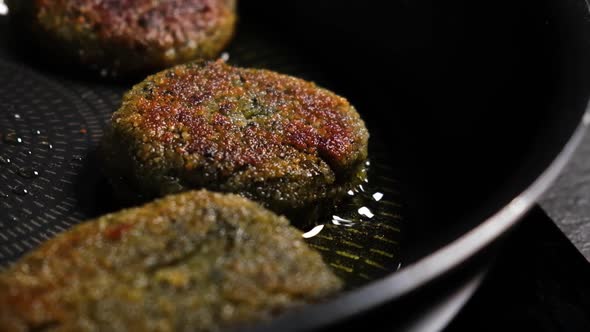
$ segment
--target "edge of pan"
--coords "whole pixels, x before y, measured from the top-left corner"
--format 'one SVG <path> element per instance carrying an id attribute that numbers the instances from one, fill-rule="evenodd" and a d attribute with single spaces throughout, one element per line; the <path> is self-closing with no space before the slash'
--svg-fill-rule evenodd
<path id="1" fill-rule="evenodd" d="M 407 266 L 387 277 L 341 295 L 329 301 L 304 307 L 299 310 L 289 312 L 261 326 L 256 327 L 255 331 L 306 331 L 319 328 L 327 325 L 345 317 L 349 317 L 394 300 L 420 288 L 459 266 L 464 262 L 491 244 L 500 236 L 516 225 L 521 218 L 535 203 L 557 178 L 564 167 L 571 158 L 590 125 L 590 102 L 589 102 L 580 122 L 561 151 L 542 174 L 526 189 L 505 206 L 489 218 L 454 241 L 414 263 Z"/>

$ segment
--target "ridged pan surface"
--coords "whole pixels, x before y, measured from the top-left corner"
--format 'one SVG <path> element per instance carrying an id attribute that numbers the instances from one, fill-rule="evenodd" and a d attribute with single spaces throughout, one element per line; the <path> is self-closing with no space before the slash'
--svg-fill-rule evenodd
<path id="1" fill-rule="evenodd" d="M 0 26 L 0 143 L 0 266 L 6 266 L 54 235 L 80 222 L 122 207 L 111 200 L 110 189 L 98 169 L 94 154 L 103 134 L 104 127 L 111 115 L 119 106 L 122 95 L 132 84 L 117 83 L 88 75 L 72 74 L 65 69 L 41 65 L 25 51 L 17 49 L 6 18 L 2 18 Z M 397 270 L 401 266 L 400 245 L 405 221 L 403 217 L 403 201 L 387 147 L 381 145 L 378 137 L 371 136 L 367 181 L 356 188 L 351 188 L 345 200 L 335 208 L 322 211 L 323 217 L 315 224 L 302 227 L 309 244 L 323 254 L 326 262 L 352 287 L 383 276 Z M 303 63 L 282 44 L 271 43 L 243 24 L 238 27 L 236 38 L 225 54 L 230 64 L 270 69 L 304 78 L 330 89 L 330 79 L 311 64 Z"/>

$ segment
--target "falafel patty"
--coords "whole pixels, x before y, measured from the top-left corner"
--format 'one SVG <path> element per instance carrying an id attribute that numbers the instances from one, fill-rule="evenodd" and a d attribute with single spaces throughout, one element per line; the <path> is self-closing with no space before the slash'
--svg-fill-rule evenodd
<path id="1" fill-rule="evenodd" d="M 207 59 L 216 57 L 226 45 L 232 37 L 236 20 L 236 0 L 90 0 L 7 0 L 10 11 L 18 24 L 23 25 L 35 35 L 40 45 L 49 50 L 66 63 L 72 60 L 113 75 L 134 75 L 156 71 L 180 63 L 199 58 Z"/>
<path id="2" fill-rule="evenodd" d="M 362 180 L 364 163 L 367 157 L 368 132 L 363 121 L 353 106 L 344 98 L 304 80 L 266 70 L 233 67 L 220 60 L 215 62 L 198 62 L 177 66 L 149 77 L 125 95 L 121 108 L 112 116 L 112 128 L 108 129 L 101 148 L 106 172 L 119 189 L 121 183 L 148 197 L 160 196 L 193 188 L 205 188 L 216 191 L 236 193 L 259 202 L 279 214 L 322 202 L 332 201 Z"/>
<path id="3" fill-rule="evenodd" d="M 166 197 L 143 206 L 107 215 L 77 226 L 59 235 L 0 274 L 0 331 L 215 331 L 270 318 L 276 313 L 291 307 L 319 300 L 337 291 L 342 283 L 323 262 L 320 255 L 305 244 L 299 231 L 289 225 L 287 220 L 244 198 L 202 191 L 195 191 Z"/>

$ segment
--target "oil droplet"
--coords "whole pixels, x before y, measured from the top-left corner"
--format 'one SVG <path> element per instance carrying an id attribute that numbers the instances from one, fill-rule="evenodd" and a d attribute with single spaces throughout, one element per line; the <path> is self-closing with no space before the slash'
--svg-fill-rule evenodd
<path id="1" fill-rule="evenodd" d="M 9 132 L 11 133 L 6 133 L 3 138 L 4 142 L 10 144 L 21 144 L 23 141 L 21 137 L 17 136 L 18 135 L 14 132 Z"/>
<path id="2" fill-rule="evenodd" d="M 11 159 L 8 157 L 4 155 L 0 155 L 0 164 L 2 164 L 6 165 L 11 163 Z"/>
<path id="3" fill-rule="evenodd" d="M 73 155 L 71 161 L 75 161 L 82 162 L 84 159 L 85 158 L 81 155 Z"/>
<path id="4" fill-rule="evenodd" d="M 13 113 L 13 118 L 18 120 L 21 119 L 21 115 L 16 113 L 14 115 Z"/>
<path id="5" fill-rule="evenodd" d="M 19 168 L 18 175 L 20 175 L 22 177 L 29 179 L 36 178 L 39 176 L 39 172 L 37 170 L 30 168 L 21 168 L 20 170 Z"/>
<path id="6" fill-rule="evenodd" d="M 46 141 L 41 141 L 40 143 L 44 148 L 48 150 L 52 150 L 53 149 L 53 145 L 50 142 Z"/>
<path id="7" fill-rule="evenodd" d="M 9 216 L 10 221 L 15 222 L 19 220 L 16 216 L 12 215 Z"/>
<path id="8" fill-rule="evenodd" d="M 358 209 L 358 213 L 362 216 L 364 216 L 368 218 L 373 218 L 374 216 L 374 214 L 366 207 L 362 207 Z"/>
<path id="9" fill-rule="evenodd" d="M 304 239 L 305 238 L 311 238 L 317 236 L 323 229 L 325 225 L 318 225 L 314 227 L 314 228 L 307 232 L 302 235 Z"/>
<path id="10" fill-rule="evenodd" d="M 9 13 L 9 9 L 6 4 L 2 1 L 1 3 L 0 1 L 0 15 L 4 15 L 3 16 L 8 14 Z"/>
<path id="11" fill-rule="evenodd" d="M 332 223 L 335 225 L 341 226 L 350 227 L 354 226 L 356 224 L 351 220 L 345 219 L 335 215 L 333 215 L 332 218 Z"/>
<path id="12" fill-rule="evenodd" d="M 227 62 L 230 58 L 230 56 L 228 52 L 223 52 L 220 57 L 222 61 Z"/>
<path id="13" fill-rule="evenodd" d="M 25 196 L 29 194 L 29 191 L 25 188 L 22 186 L 17 186 L 13 188 L 12 187 L 12 192 L 17 195 L 21 196 Z"/>
<path id="14" fill-rule="evenodd" d="M 374 200 L 378 202 L 379 201 L 384 197 L 383 193 L 377 192 L 373 194 L 373 196 Z"/>
<path id="15" fill-rule="evenodd" d="M 355 194 L 356 193 L 352 190 L 350 190 L 346 193 L 350 196 L 354 196 Z"/>
<path id="16" fill-rule="evenodd" d="M 31 129 L 32 134 L 37 136 L 41 135 L 41 131 L 37 129 L 33 129 L 32 131 Z"/>
<path id="17" fill-rule="evenodd" d="M 5 199 L 9 198 L 9 195 L 4 193 L 0 193 L 0 198 Z"/>

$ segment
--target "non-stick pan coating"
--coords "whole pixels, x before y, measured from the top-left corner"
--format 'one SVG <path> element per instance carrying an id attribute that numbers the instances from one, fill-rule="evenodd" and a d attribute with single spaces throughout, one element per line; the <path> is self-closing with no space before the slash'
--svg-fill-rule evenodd
<path id="1" fill-rule="evenodd" d="M 366 120 L 369 128 L 385 157 L 378 157 L 389 168 L 387 177 L 397 183 L 378 183 L 403 194 L 392 203 L 404 205 L 402 255 L 405 268 L 322 306 L 305 311 L 306 327 L 313 327 L 358 312 L 387 300 L 396 300 L 456 265 L 508 229 L 546 187 L 571 153 L 581 134 L 579 130 L 558 161 L 554 162 L 580 123 L 587 105 L 590 88 L 590 23 L 585 0 L 534 0 L 483 2 L 454 1 L 434 4 L 428 1 L 392 1 L 386 9 L 377 1 L 343 3 L 339 0 L 279 2 L 262 1 L 242 1 L 241 23 L 252 29 L 254 38 L 241 49 L 235 44 L 229 55 L 242 54 L 247 65 L 249 60 L 264 59 L 264 66 L 313 80 L 348 97 Z M 54 179 L 70 176 L 72 184 L 78 182 L 76 197 L 82 201 L 77 212 L 69 214 L 74 220 L 55 218 L 51 209 L 59 210 L 55 201 L 68 210 L 63 187 L 58 186 L 32 195 L 44 205 L 38 209 L 51 227 L 34 238 L 28 236 L 32 231 L 26 228 L 15 229 L 21 220 L 29 220 L 26 209 L 11 214 L 2 224 L 1 241 L 16 243 L 4 259 L 13 259 L 55 232 L 63 230 L 86 215 L 110 208 L 108 188 L 103 188 L 90 159 L 78 157 L 76 145 L 95 145 L 101 134 L 101 125 L 118 105 L 119 96 L 129 86 L 91 81 L 82 74 L 42 65 L 35 55 L 25 56 L 12 52 L 15 42 L 3 19 L 1 69 L 15 77 L 14 81 L 3 78 L 2 84 L 20 86 L 24 104 L 30 104 L 44 94 L 29 85 L 37 85 L 56 105 L 49 108 L 56 113 L 40 120 L 46 128 L 55 119 L 64 124 L 64 133 L 78 140 L 54 145 L 52 150 L 63 149 L 63 159 L 56 162 Z M 6 177 L 13 187 L 1 187 L 2 193 L 17 202 L 29 199 L 15 183 L 26 181 L 13 174 Z M 13 158 L 19 162 L 51 154 L 33 146 L 29 157 L 27 148 L 19 148 Z M 300 316 L 289 316 L 276 322 L 279 329 L 295 328 Z M 70 124 L 57 110 L 64 105 L 77 112 Z M 19 119 L 9 118 L 14 111 L 7 105 L 2 124 L 14 125 Z M 21 135 L 24 142 L 37 140 L 30 131 Z M 23 85 L 16 79 L 22 74 L 35 84 Z M 15 89 L 1 89 L 6 98 L 14 98 Z M 265 42 L 273 44 L 273 56 L 267 57 Z"/>
<path id="2" fill-rule="evenodd" d="M 5 111 L 0 120 L 0 130 L 2 134 L 0 188 L 1 205 L 4 212 L 0 218 L 0 264 L 6 265 L 37 246 L 41 242 L 79 222 L 125 207 L 114 200 L 106 179 L 101 174 L 95 152 L 112 113 L 119 107 L 122 95 L 133 84 L 134 80 L 114 81 L 77 68 L 65 68 L 47 63 L 39 57 L 33 45 L 19 42 L 18 36 L 10 32 L 15 26 L 4 20 L 3 28 L 5 45 L 0 62 L 0 104 Z M 395 169 L 388 158 L 389 153 L 379 137 L 373 137 L 371 144 L 371 157 L 367 165 L 367 179 L 359 186 L 351 189 L 342 203 L 337 208 L 318 208 L 319 220 L 291 220 L 306 233 L 323 224 L 321 232 L 305 240 L 323 255 L 324 259 L 351 288 L 382 277 L 397 270 L 401 263 L 400 247 L 403 225 L 403 205 Z M 330 78 L 301 61 L 300 57 L 291 51 L 292 47 L 272 40 L 265 39 L 262 30 L 252 25 L 246 15 L 242 20 L 235 40 L 223 56 L 230 63 L 246 67 L 266 68 L 312 80 L 330 88 Z"/>

